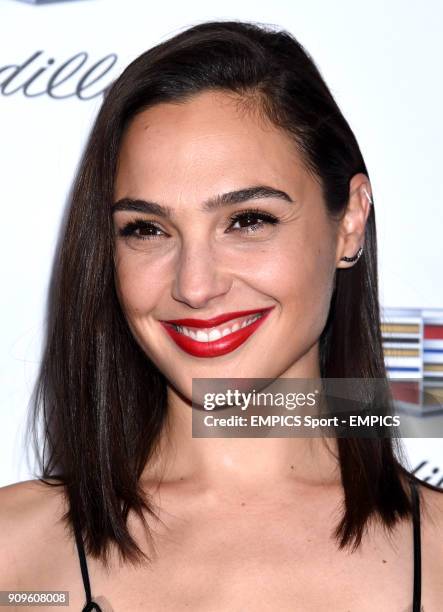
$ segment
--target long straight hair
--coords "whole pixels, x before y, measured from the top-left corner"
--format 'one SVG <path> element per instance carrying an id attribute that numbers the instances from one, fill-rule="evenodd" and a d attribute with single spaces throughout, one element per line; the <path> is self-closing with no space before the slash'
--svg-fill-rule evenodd
<path id="1" fill-rule="evenodd" d="M 49 296 L 45 349 L 32 401 L 31 426 L 42 481 L 64 487 L 70 508 L 63 517 L 69 529 L 76 525 L 83 535 L 87 552 L 107 564 L 110 544 L 115 543 L 122 558 L 134 564 L 147 559 L 126 528 L 129 511 L 135 511 L 150 534 L 146 513 L 156 516 L 152 502 L 138 482 L 145 466 L 152 457 L 166 421 L 167 407 L 166 380 L 133 339 L 120 305 L 114 282 L 114 243 L 111 209 L 119 148 L 123 133 L 135 115 L 159 103 L 185 102 L 197 93 L 212 89 L 234 93 L 292 136 L 308 170 L 321 182 L 326 208 L 333 217 L 342 214 L 348 204 L 350 179 L 357 173 L 368 173 L 358 143 L 310 56 L 289 32 L 260 24 L 230 21 L 200 23 L 155 46 L 133 61 L 108 90 L 87 143 L 69 198 L 55 258 Z M 378 297 L 375 213 L 372 205 L 367 222 L 364 254 L 353 268 L 337 270 L 328 319 L 320 339 L 321 377 L 386 379 L 382 348 Z M 339 548 L 359 546 L 368 519 L 376 516 L 390 529 L 400 519 L 411 515 L 411 500 L 402 483 L 402 476 L 410 476 L 397 457 L 402 451 L 390 437 L 338 439 L 338 455 L 345 501 L 343 515 L 334 532 Z"/>

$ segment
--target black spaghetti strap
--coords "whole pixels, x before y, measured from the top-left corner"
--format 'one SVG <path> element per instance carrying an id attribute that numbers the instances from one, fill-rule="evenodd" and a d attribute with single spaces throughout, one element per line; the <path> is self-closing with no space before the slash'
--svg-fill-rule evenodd
<path id="1" fill-rule="evenodd" d="M 421 540 L 420 517 L 420 501 L 416 483 L 411 479 L 411 487 L 413 506 L 413 530 L 414 552 L 414 574 L 413 597 L 413 612 L 421 612 Z"/>
<path id="2" fill-rule="evenodd" d="M 92 600 L 89 576 L 85 552 L 82 537 L 76 524 L 74 521 L 74 531 L 77 549 L 79 557 L 80 565 L 86 598 L 86 605 L 83 607 L 82 612 L 102 612 L 100 606 Z"/>

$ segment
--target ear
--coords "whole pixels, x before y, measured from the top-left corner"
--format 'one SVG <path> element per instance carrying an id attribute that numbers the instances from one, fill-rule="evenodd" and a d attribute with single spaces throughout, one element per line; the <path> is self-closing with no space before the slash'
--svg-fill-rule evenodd
<path id="1" fill-rule="evenodd" d="M 337 236 L 336 257 L 336 268 L 348 268 L 353 266 L 357 262 L 348 262 L 340 260 L 343 257 L 353 257 L 358 254 L 360 247 L 364 247 L 364 236 L 366 223 L 372 203 L 372 191 L 368 177 L 364 173 L 360 173 L 353 176 L 350 182 L 348 204 L 339 225 Z"/>

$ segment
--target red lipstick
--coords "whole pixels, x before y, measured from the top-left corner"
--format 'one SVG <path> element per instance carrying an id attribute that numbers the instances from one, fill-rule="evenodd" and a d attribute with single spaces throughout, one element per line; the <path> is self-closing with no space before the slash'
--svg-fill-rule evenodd
<path id="1" fill-rule="evenodd" d="M 196 319 L 188 318 L 184 319 L 166 320 L 160 322 L 169 335 L 180 348 L 189 354 L 198 357 L 216 357 L 231 352 L 246 341 L 258 328 L 262 324 L 269 313 L 274 307 L 274 306 L 263 309 L 256 309 L 226 313 L 209 319 Z M 262 315 L 253 322 L 213 341 L 199 341 L 177 330 L 174 326 L 200 329 L 207 329 L 214 328 L 227 322 L 235 319 L 248 317 L 255 315 Z"/>

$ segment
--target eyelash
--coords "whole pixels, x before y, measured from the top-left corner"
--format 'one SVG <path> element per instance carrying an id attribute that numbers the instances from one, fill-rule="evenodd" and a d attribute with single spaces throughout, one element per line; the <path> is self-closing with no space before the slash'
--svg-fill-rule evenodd
<path id="1" fill-rule="evenodd" d="M 261 230 L 265 224 L 277 225 L 280 221 L 274 216 L 259 209 L 248 209 L 234 214 L 230 218 L 231 223 L 234 224 L 239 221 L 250 218 L 252 216 L 262 221 L 262 223 L 256 223 L 243 228 L 235 229 L 230 231 L 240 232 L 240 234 L 250 234 Z M 148 240 L 161 238 L 161 236 L 153 234 L 146 236 L 137 235 L 135 232 L 140 229 L 145 230 L 151 228 L 162 231 L 155 223 L 140 219 L 129 222 L 117 232 L 123 237 L 133 237 L 139 240 Z"/>

